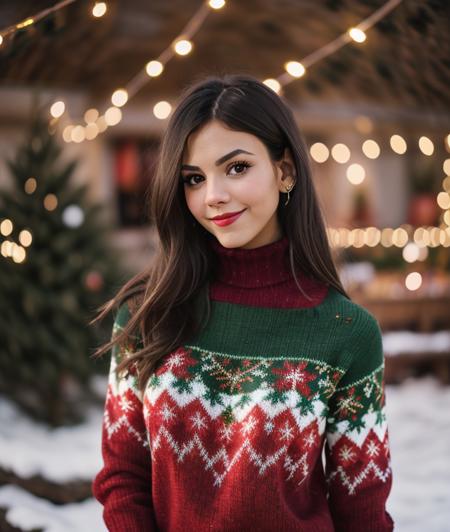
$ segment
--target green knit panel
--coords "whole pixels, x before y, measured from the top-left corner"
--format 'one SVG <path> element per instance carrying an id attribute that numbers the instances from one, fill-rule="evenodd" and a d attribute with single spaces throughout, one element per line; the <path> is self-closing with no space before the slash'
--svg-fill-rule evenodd
<path id="1" fill-rule="evenodd" d="M 324 363 L 344 374 L 339 382 L 338 388 L 346 387 L 369 378 L 383 366 L 383 351 L 381 330 L 377 321 L 366 309 L 349 300 L 331 286 L 326 297 L 318 306 L 307 308 L 275 308 L 259 307 L 215 301 L 211 301 L 211 314 L 209 322 L 196 338 L 188 342 L 185 346 L 216 355 L 240 359 L 299 360 Z M 131 316 L 128 306 L 125 302 L 118 310 L 115 320 L 114 328 L 123 328 Z M 140 340 L 137 344 L 142 347 Z"/>
<path id="2" fill-rule="evenodd" d="M 366 309 L 349 300 L 331 286 L 326 298 L 316 307 L 294 309 L 258 307 L 214 301 L 211 302 L 211 317 L 205 328 L 194 341 L 189 342 L 189 346 L 199 348 L 216 354 L 229 355 L 247 358 L 298 359 L 323 362 L 335 368 L 346 372 L 338 386 L 345 386 L 367 376 L 381 365 L 383 360 L 380 331 L 376 320 Z"/>

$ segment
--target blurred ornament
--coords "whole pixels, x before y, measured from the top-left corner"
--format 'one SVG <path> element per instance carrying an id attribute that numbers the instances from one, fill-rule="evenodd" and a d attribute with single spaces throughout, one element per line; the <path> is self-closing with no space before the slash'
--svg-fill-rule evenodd
<path id="1" fill-rule="evenodd" d="M 92 292 L 97 292 L 103 287 L 104 281 L 103 277 L 100 272 L 93 270 L 95 271 L 90 271 L 85 277 L 85 286 Z"/>
<path id="2" fill-rule="evenodd" d="M 408 222 L 414 226 L 434 225 L 434 224 L 439 213 L 435 196 L 432 194 L 424 194 L 415 195 L 410 201 L 408 215 Z"/>
<path id="3" fill-rule="evenodd" d="M 79 227 L 83 223 L 84 219 L 84 213 L 82 209 L 77 205 L 73 204 L 68 206 L 63 210 L 62 217 L 63 221 L 66 226 L 74 228 Z"/>

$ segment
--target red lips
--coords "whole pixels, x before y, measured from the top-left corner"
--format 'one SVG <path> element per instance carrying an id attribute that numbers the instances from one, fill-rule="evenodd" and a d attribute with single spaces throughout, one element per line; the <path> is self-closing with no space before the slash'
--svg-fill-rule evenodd
<path id="1" fill-rule="evenodd" d="M 223 220 L 229 218 L 231 218 L 239 214 L 245 210 L 244 208 L 243 210 L 234 212 L 226 213 L 219 215 L 216 216 L 212 218 L 209 219 L 213 220 Z"/>
<path id="2" fill-rule="evenodd" d="M 227 226 L 235 222 L 242 214 L 246 209 L 242 210 L 235 213 L 227 213 L 223 215 L 221 215 L 213 219 L 212 218 L 212 222 L 221 227 Z"/>

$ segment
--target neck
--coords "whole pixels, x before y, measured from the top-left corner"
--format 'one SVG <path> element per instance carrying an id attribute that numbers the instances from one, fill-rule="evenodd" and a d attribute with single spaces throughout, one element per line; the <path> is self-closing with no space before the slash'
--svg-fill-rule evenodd
<path id="1" fill-rule="evenodd" d="M 210 295 L 213 300 L 257 306 L 282 307 L 308 307 L 317 305 L 326 295 L 328 286 L 322 282 L 312 279 L 300 271 L 295 270 L 297 279 L 302 291 L 298 288 L 293 275 L 289 259 L 289 238 L 285 235 L 276 241 L 253 249 L 237 248 L 225 248 L 215 237 L 210 239 L 210 246 L 216 258 L 216 266 L 214 278 L 210 284 Z"/>

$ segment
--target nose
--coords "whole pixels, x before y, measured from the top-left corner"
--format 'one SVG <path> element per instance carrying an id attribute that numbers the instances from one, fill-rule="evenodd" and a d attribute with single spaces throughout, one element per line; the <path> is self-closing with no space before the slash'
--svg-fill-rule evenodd
<path id="1" fill-rule="evenodd" d="M 214 205 L 218 203 L 223 203 L 229 201 L 230 196 L 224 185 L 219 178 L 209 177 L 206 181 L 205 204 L 210 205 Z"/>

